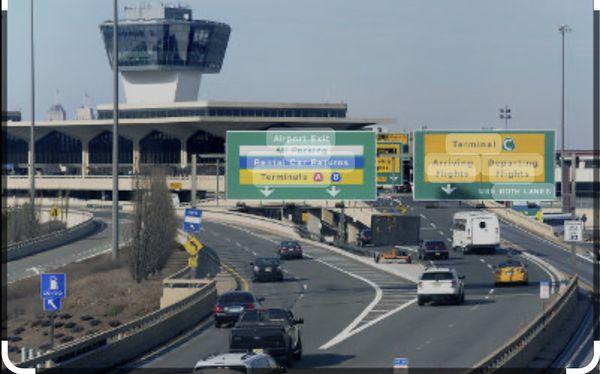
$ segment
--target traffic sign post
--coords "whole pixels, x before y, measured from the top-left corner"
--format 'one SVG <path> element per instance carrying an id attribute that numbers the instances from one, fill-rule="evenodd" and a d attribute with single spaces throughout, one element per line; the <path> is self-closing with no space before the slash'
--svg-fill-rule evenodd
<path id="1" fill-rule="evenodd" d="M 416 131 L 414 137 L 414 185 L 413 196 L 415 200 L 433 201 L 448 200 L 542 201 L 552 201 L 556 199 L 555 192 L 554 168 L 555 164 L 554 151 L 555 135 L 553 131 Z"/>
<path id="2" fill-rule="evenodd" d="M 573 272 L 574 276 L 578 274 L 577 268 L 576 253 L 576 243 L 583 241 L 583 228 L 584 224 L 583 221 L 572 220 L 568 221 L 564 221 L 564 242 L 571 242 L 571 264 L 573 268 Z"/>
<path id="3" fill-rule="evenodd" d="M 46 312 L 50 312 L 50 347 L 53 348 L 54 344 L 54 321 L 56 312 L 60 310 L 62 306 L 61 300 L 66 297 L 67 291 L 66 274 L 62 273 L 55 273 L 53 274 L 40 274 L 40 294 L 43 301 L 43 310 Z"/>
<path id="4" fill-rule="evenodd" d="M 194 208 L 186 208 L 185 210 L 183 227 L 184 231 L 191 233 L 199 233 L 201 228 L 202 211 L 198 209 Z"/>
<path id="5" fill-rule="evenodd" d="M 241 200 L 376 200 L 376 168 L 375 162 L 376 144 L 375 133 L 371 131 L 322 131 L 270 130 L 268 131 L 228 131 L 226 162 L 227 198 Z"/>

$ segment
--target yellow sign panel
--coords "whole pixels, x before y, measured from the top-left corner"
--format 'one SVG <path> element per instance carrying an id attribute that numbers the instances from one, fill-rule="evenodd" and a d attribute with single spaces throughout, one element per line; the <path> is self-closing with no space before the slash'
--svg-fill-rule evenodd
<path id="1" fill-rule="evenodd" d="M 396 157 L 377 157 L 377 173 L 400 173 L 400 158 Z"/>
<path id="2" fill-rule="evenodd" d="M 303 223 L 306 223 L 308 219 L 308 212 L 302 212 L 301 215 L 301 219 Z"/>
<path id="3" fill-rule="evenodd" d="M 170 182 L 169 185 L 169 189 L 172 190 L 181 190 L 182 188 L 182 183 L 180 182 Z"/>
<path id="4" fill-rule="evenodd" d="M 532 183 L 545 181 L 545 134 L 518 134 L 453 133 L 451 134 L 428 134 L 424 137 L 425 147 L 424 165 L 425 169 L 425 182 L 440 183 L 464 183 L 479 182 L 502 183 Z"/>
<path id="5" fill-rule="evenodd" d="M 384 142 L 397 143 L 408 144 L 408 134 L 402 133 L 386 133 L 382 134 L 377 134 L 377 142 Z"/>
<path id="6" fill-rule="evenodd" d="M 60 212 L 60 210 L 56 207 L 52 207 L 50 210 L 49 215 L 50 213 L 50 217 L 57 218 L 59 216 Z"/>
<path id="7" fill-rule="evenodd" d="M 190 236 L 183 245 L 185 250 L 192 256 L 194 256 L 198 254 L 204 247 L 199 241 L 196 237 Z"/>
<path id="8" fill-rule="evenodd" d="M 198 266 L 198 257 L 197 255 L 188 258 L 188 267 L 193 268 L 197 268 Z"/>
<path id="9" fill-rule="evenodd" d="M 358 169 L 342 170 L 334 171 L 326 169 L 318 170 L 274 170 L 246 169 L 240 171 L 240 185 L 267 185 L 271 186 L 282 185 L 329 185 L 334 184 L 355 185 L 359 185 L 363 184 L 363 169 Z"/>

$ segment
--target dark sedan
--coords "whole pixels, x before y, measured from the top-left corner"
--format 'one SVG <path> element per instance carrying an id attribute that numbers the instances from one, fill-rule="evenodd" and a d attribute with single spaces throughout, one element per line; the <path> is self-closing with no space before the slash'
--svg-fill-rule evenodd
<path id="1" fill-rule="evenodd" d="M 444 241 L 440 240 L 427 240 L 420 245 L 418 254 L 420 259 L 425 260 L 439 260 L 443 259 L 448 260 L 449 258 L 449 252 Z"/>
<path id="2" fill-rule="evenodd" d="M 214 309 L 214 317 L 215 327 L 219 328 L 224 324 L 237 322 L 238 318 L 244 311 L 257 309 L 261 306 L 260 303 L 265 299 L 261 298 L 256 298 L 252 293 L 244 291 L 234 291 L 230 292 L 227 292 L 219 296 L 217 303 Z"/>
<path id="3" fill-rule="evenodd" d="M 279 246 L 278 250 L 278 254 L 280 259 L 303 259 L 303 252 L 300 243 L 297 241 L 282 241 Z"/>
<path id="4" fill-rule="evenodd" d="M 273 257 L 266 257 L 264 258 L 257 258 L 255 262 L 250 264 L 253 266 L 253 281 L 283 281 L 283 270 L 279 258 Z"/>

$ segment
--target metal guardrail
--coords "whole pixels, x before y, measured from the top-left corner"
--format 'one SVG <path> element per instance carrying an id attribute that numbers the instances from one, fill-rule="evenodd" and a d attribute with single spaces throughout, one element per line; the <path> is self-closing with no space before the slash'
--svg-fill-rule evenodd
<path id="1" fill-rule="evenodd" d="M 578 279 L 576 275 L 571 280 L 561 296 L 552 301 L 547 310 L 542 313 L 516 336 L 506 344 L 475 365 L 476 368 L 467 372 L 471 374 L 491 373 L 501 368 L 505 365 L 519 353 L 549 325 L 557 315 L 561 312 L 563 308 L 577 292 L 578 288 Z"/>
<path id="2" fill-rule="evenodd" d="M 61 346 L 59 350 L 51 351 L 32 359 L 21 362 L 18 366 L 23 367 L 51 367 L 55 365 L 59 366 L 99 348 L 104 347 L 138 333 L 143 330 L 150 329 L 159 322 L 169 318 L 176 317 L 177 314 L 203 300 L 216 290 L 216 285 L 215 280 L 210 280 L 196 293 L 187 298 L 180 301 L 163 309 L 158 310 L 140 318 L 115 328 L 93 335 L 79 339 Z"/>

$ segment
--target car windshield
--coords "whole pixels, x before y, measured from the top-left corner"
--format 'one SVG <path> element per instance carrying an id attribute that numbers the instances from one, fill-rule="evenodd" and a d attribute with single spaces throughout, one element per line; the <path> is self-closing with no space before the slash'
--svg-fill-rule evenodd
<path id="1" fill-rule="evenodd" d="M 258 258 L 256 261 L 256 265 L 259 266 L 278 266 L 280 263 L 279 259 L 275 258 Z"/>
<path id="2" fill-rule="evenodd" d="M 422 275 L 422 280 L 452 280 L 453 276 L 451 272 L 427 272 Z"/>
<path id="3" fill-rule="evenodd" d="M 510 261 L 504 262 L 499 264 L 498 267 L 521 267 L 523 266 L 521 262 L 520 261 L 516 261 L 512 260 L 514 261 Z"/>
<path id="4" fill-rule="evenodd" d="M 295 241 L 285 241 L 280 244 L 281 247 L 291 248 L 289 247 L 299 247 L 299 243 Z"/>
<path id="5" fill-rule="evenodd" d="M 224 374 L 237 373 L 235 374 L 242 373 L 247 373 L 246 367 L 242 366 L 214 366 L 210 367 L 206 367 L 196 368 L 193 373 L 206 374 Z"/>
<path id="6" fill-rule="evenodd" d="M 266 310 L 256 310 L 246 311 L 240 318 L 241 322 L 266 322 L 271 321 L 275 322 L 288 321 L 288 311 L 281 309 L 268 309 Z"/>
<path id="7" fill-rule="evenodd" d="M 444 242 L 440 241 L 429 241 L 425 243 L 425 248 L 428 250 L 446 250 L 446 247 Z"/>
<path id="8" fill-rule="evenodd" d="M 254 301 L 254 298 L 252 294 L 245 292 L 239 292 L 237 293 L 226 293 L 222 295 L 219 299 L 219 302 L 224 303 L 231 303 L 235 302 L 250 303 Z"/>

